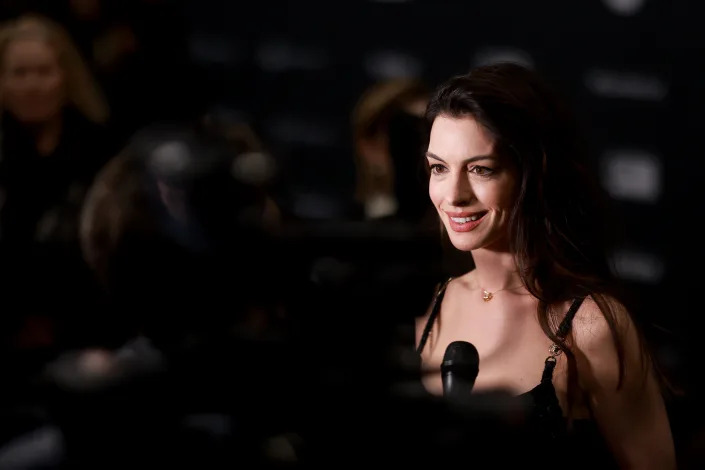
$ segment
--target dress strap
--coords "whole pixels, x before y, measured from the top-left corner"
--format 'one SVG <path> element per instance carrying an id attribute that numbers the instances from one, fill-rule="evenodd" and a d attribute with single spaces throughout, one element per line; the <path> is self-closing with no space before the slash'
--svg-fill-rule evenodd
<path id="1" fill-rule="evenodd" d="M 416 351 L 419 355 L 422 353 L 436 318 L 440 310 L 440 306 L 447 286 L 453 278 L 451 277 L 446 280 L 438 289 L 432 301 L 431 311 L 425 325 L 423 333 Z"/>
<path id="2" fill-rule="evenodd" d="M 584 301 L 584 297 L 579 297 L 574 300 L 558 328 L 557 335 L 562 340 L 566 338 L 569 333 L 572 326 L 572 322 L 577 311 Z M 554 343 L 550 346 L 549 351 L 550 355 L 546 359 L 541 381 L 544 382 L 552 382 L 552 377 L 558 356 L 563 352 L 558 345 Z"/>
<path id="3" fill-rule="evenodd" d="M 575 299 L 572 304 L 563 320 L 559 326 L 558 331 L 558 337 L 562 339 L 566 337 L 570 331 L 572 324 L 573 319 L 579 308 L 584 301 L 584 297 L 580 297 Z"/>

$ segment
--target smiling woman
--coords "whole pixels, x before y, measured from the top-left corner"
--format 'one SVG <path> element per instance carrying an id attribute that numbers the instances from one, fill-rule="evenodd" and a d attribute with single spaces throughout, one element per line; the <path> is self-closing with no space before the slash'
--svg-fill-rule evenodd
<path id="1" fill-rule="evenodd" d="M 456 119 L 440 116 L 432 128 L 429 150 L 426 155 L 429 162 L 431 174 L 429 192 L 433 205 L 437 208 L 454 246 L 463 251 L 469 251 L 492 243 L 506 245 L 498 248 L 507 248 L 508 220 L 516 194 L 517 169 L 509 159 L 493 154 L 494 138 L 473 118 Z"/>
<path id="2" fill-rule="evenodd" d="M 456 341 L 472 342 L 480 355 L 480 365 L 473 392 L 502 391 L 530 402 L 528 423 L 539 447 L 570 460 L 570 468 L 675 468 L 674 446 L 657 373 L 644 340 L 610 270 L 600 219 L 599 195 L 581 157 L 583 153 L 569 114 L 535 71 L 512 64 L 496 64 L 477 68 L 466 75 L 452 78 L 437 90 L 425 113 L 431 129 L 426 157 L 429 171 L 429 196 L 454 247 L 472 257 L 474 270 L 445 282 L 437 293 L 427 315 L 417 321 L 417 349 L 421 356 L 425 388 L 432 394 L 442 395 L 441 364 L 447 346 Z"/>

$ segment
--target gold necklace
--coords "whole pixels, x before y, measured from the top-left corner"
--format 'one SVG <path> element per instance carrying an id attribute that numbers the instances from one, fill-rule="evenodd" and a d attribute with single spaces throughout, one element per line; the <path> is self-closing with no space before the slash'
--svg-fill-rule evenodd
<path id="1" fill-rule="evenodd" d="M 494 298 L 494 294 L 501 291 L 515 289 L 520 287 L 523 285 L 517 285 L 519 286 L 507 287 L 491 292 L 485 289 L 482 289 L 483 299 L 486 302 L 488 302 Z"/>

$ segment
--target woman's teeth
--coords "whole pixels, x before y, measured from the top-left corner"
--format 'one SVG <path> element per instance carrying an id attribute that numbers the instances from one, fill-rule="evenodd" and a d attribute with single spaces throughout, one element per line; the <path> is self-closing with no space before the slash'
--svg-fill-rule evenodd
<path id="1" fill-rule="evenodd" d="M 452 220 L 457 223 L 465 223 L 471 221 L 475 221 L 479 219 L 479 215 L 472 215 L 474 216 L 466 217 L 459 217 L 461 218 L 455 217 L 451 217 Z"/>

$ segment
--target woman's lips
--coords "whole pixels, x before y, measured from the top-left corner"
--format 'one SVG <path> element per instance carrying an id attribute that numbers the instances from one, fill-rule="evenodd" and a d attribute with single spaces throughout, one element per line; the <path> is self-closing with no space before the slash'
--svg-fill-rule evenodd
<path id="1" fill-rule="evenodd" d="M 487 211 L 482 212 L 466 212 L 454 213 L 446 212 L 451 229 L 456 232 L 469 232 L 478 226 L 482 221 L 487 213 Z"/>

